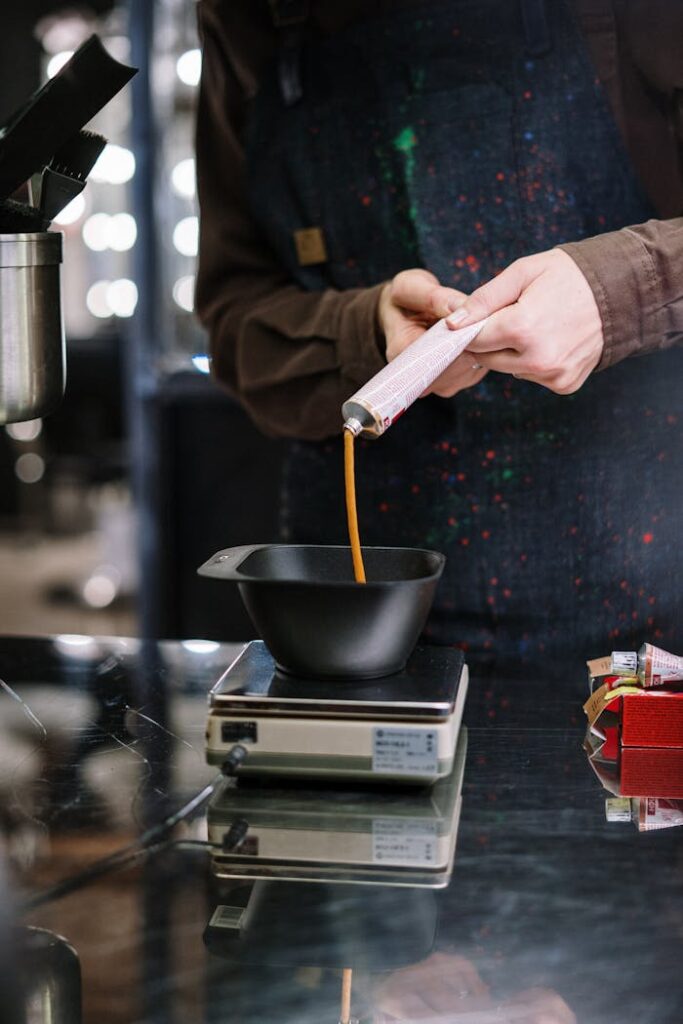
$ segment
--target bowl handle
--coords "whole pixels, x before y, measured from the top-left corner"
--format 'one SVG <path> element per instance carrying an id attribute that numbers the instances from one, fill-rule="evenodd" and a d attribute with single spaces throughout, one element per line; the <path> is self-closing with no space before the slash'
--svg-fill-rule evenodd
<path id="1" fill-rule="evenodd" d="M 239 572 L 239 568 L 243 561 L 251 554 L 268 546 L 261 544 L 237 546 L 216 552 L 212 557 L 196 570 L 199 575 L 233 581 L 243 581 L 246 577 Z"/>

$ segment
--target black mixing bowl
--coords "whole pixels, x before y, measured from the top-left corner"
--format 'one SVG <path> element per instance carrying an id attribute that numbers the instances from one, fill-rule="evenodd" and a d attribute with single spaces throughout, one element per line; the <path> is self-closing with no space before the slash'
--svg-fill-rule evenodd
<path id="1" fill-rule="evenodd" d="M 426 621 L 446 556 L 429 550 L 380 547 L 363 547 L 367 584 L 358 584 L 354 581 L 350 548 L 339 546 L 289 545 L 254 545 L 221 550 L 198 569 L 199 574 L 239 583 L 239 591 L 254 625 L 281 670 L 296 676 L 340 679 L 375 678 L 402 670 Z"/>

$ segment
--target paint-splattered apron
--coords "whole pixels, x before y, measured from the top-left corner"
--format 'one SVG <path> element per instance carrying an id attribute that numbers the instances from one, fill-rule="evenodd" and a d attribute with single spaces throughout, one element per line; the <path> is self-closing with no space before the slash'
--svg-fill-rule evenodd
<path id="1" fill-rule="evenodd" d="M 276 69 L 265 82 L 250 114 L 249 147 L 252 212 L 292 276 L 306 289 L 351 288 L 377 283 L 408 267 L 426 266 L 444 283 L 469 292 L 519 256 L 648 219 L 652 212 L 636 181 L 576 25 L 565 2 L 542 3 L 507 0 L 453 0 L 398 9 L 395 14 L 365 19 L 333 37 L 317 37 L 310 31 L 299 54 L 302 97 L 287 106 Z M 357 456 L 359 512 L 363 543 L 424 546 L 444 551 L 449 559 L 426 635 L 435 642 L 461 644 L 475 663 L 501 659 L 508 670 L 549 662 L 560 665 L 650 639 L 670 649 L 683 650 L 680 591 L 683 574 L 679 520 L 682 471 L 679 416 L 683 349 L 630 360 L 591 378 L 576 396 L 560 397 L 536 385 L 491 372 L 479 386 L 450 400 L 422 399 L 380 440 L 361 442 Z M 341 442 L 336 438 L 326 443 L 295 443 L 290 454 L 283 506 L 288 539 L 310 543 L 345 542 Z M 321 225 L 329 258 L 318 266 L 299 265 L 292 232 Z"/>

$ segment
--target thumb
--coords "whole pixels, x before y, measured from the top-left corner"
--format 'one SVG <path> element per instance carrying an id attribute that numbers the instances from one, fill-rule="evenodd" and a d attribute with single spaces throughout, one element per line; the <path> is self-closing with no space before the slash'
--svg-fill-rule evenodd
<path id="1" fill-rule="evenodd" d="M 535 275 L 531 273 L 528 261 L 522 259 L 514 262 L 493 279 L 474 291 L 456 312 L 447 317 L 446 321 L 449 327 L 459 329 L 482 320 L 499 310 L 516 302 Z"/>

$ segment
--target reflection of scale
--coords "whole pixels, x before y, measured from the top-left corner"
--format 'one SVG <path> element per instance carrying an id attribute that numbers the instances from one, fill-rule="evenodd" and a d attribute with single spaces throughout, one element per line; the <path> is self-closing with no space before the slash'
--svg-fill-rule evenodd
<path id="1" fill-rule="evenodd" d="M 395 787 L 333 788 L 304 784 L 283 789 L 264 780 L 227 781 L 213 797 L 208 810 L 208 839 L 214 850 L 212 863 L 214 875 L 223 878 L 270 878 L 296 880 L 375 883 L 385 885 L 438 888 L 447 886 L 452 870 L 460 811 L 467 738 L 465 728 L 461 729 L 452 771 L 430 788 L 412 786 L 402 791 Z M 237 819 L 248 823 L 247 837 L 236 851 L 219 850 Z"/>
<path id="2" fill-rule="evenodd" d="M 286 966 L 290 968 L 306 966 L 350 967 L 371 971 L 394 970 L 425 958 L 433 946 L 437 925 L 437 905 L 434 893 L 419 889 L 395 891 L 378 886 L 310 885 L 279 881 L 257 881 L 253 884 L 222 892 L 204 935 L 205 943 L 213 954 L 227 960 L 249 964 Z M 249 1016 L 254 1020 L 272 1019 L 272 1001 L 268 1017 Z"/>
<path id="3" fill-rule="evenodd" d="M 451 774 L 468 681 L 467 669 L 461 651 L 443 647 L 416 647 L 403 671 L 377 680 L 316 681 L 290 677 L 278 672 L 263 641 L 252 641 L 211 690 L 207 737 L 207 761 L 220 765 L 236 743 L 244 746 L 249 754 L 238 770 L 240 775 L 271 774 L 380 782 L 429 784 Z"/>

